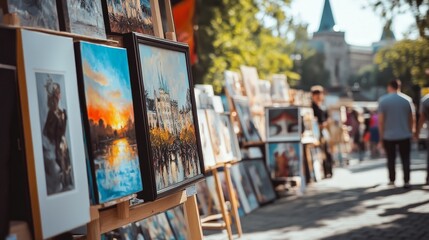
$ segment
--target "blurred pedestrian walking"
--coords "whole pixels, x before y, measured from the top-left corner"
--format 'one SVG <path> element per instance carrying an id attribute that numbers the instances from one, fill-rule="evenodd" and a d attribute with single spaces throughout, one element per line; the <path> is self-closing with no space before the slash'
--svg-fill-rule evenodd
<path id="1" fill-rule="evenodd" d="M 377 145 L 380 140 L 379 134 L 378 121 L 379 123 L 378 114 L 375 110 L 374 112 L 371 112 L 370 121 L 369 133 L 370 135 L 370 144 L 371 158 L 375 158 L 380 156 L 380 149 L 377 148 Z"/>
<path id="2" fill-rule="evenodd" d="M 328 125 L 328 116 L 327 111 L 323 109 L 324 95 L 324 89 L 321 85 L 316 85 L 311 88 L 312 100 L 312 107 L 314 114 L 318 121 L 319 125 L 321 139 L 320 140 L 322 148 L 325 154 L 325 158 L 323 162 L 324 173 L 326 178 L 332 177 L 332 169 L 333 161 L 332 156 L 329 150 L 328 143 L 329 138 L 328 133 L 329 133 L 327 129 Z"/>
<path id="3" fill-rule="evenodd" d="M 416 129 L 415 136 L 415 138 L 418 142 L 419 138 L 419 134 L 425 122 L 429 121 L 429 94 L 427 94 L 422 98 L 420 106 L 420 115 L 418 125 Z M 429 131 L 427 130 L 428 131 L 426 144 L 427 156 L 427 170 L 426 185 L 429 185 Z"/>
<path id="4" fill-rule="evenodd" d="M 393 186 L 396 178 L 395 172 L 396 152 L 396 148 L 398 147 L 402 163 L 404 178 L 404 188 L 409 188 L 410 174 L 410 160 L 411 140 L 414 121 L 414 106 L 410 97 L 402 93 L 401 92 L 401 84 L 400 80 L 392 80 L 387 87 L 388 94 L 381 97 L 379 101 L 378 117 L 379 123 L 380 142 L 380 146 L 384 146 L 387 157 L 387 163 L 389 175 L 389 185 Z"/>

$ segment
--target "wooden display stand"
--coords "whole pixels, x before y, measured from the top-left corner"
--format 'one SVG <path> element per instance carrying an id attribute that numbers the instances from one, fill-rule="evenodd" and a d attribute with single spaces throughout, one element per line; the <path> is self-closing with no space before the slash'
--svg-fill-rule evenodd
<path id="1" fill-rule="evenodd" d="M 238 205 L 237 198 L 235 194 L 234 187 L 232 181 L 230 169 L 233 163 L 232 161 L 227 161 L 229 162 L 222 163 L 208 169 L 206 169 L 206 172 L 211 172 L 215 180 L 216 191 L 221 210 L 220 214 L 211 215 L 201 219 L 201 223 L 202 229 L 209 230 L 226 230 L 228 235 L 228 239 L 233 239 L 231 226 L 232 222 L 231 216 L 233 218 L 237 229 L 238 236 L 241 237 L 242 235 L 242 230 L 240 217 L 238 211 Z M 230 205 L 231 209 L 229 212 L 224 196 L 224 194 L 218 171 L 219 168 L 224 168 L 225 179 L 227 186 L 228 195 L 230 196 Z M 218 222 L 220 220 L 223 222 Z"/>
<path id="2" fill-rule="evenodd" d="M 180 191 L 169 196 L 151 202 L 130 206 L 130 201 L 135 195 L 130 196 L 101 205 L 94 205 L 89 208 L 91 220 L 87 225 L 87 234 L 86 239 L 93 240 L 97 240 L 101 239 L 101 234 L 114 230 L 130 223 L 136 222 L 178 206 L 184 203 L 185 216 L 188 228 L 188 238 L 194 240 L 199 240 L 203 239 L 201 224 L 197 204 L 195 186 L 192 186 L 187 189 Z M 122 47 L 122 37 L 118 36 L 108 36 L 109 39 L 100 39 L 67 32 L 53 31 L 54 30 L 20 26 L 20 20 L 16 13 L 5 14 L 3 18 L 3 23 L 0 24 L 4 27 L 19 29 L 25 29 L 73 38 L 74 41 L 82 40 L 114 46 Z M 164 32 L 162 28 L 161 15 L 158 0 L 151 0 L 153 22 L 155 37 L 164 38 Z M 168 28 L 165 34 L 166 38 L 176 42 L 176 35 L 174 29 L 174 23 L 171 8 L 171 4 L 169 0 L 164 0 L 166 8 L 165 10 L 167 14 Z"/>

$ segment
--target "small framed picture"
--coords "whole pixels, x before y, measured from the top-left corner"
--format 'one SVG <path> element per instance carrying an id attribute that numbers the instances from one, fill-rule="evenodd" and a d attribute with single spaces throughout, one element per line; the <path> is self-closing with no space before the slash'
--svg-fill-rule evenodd
<path id="1" fill-rule="evenodd" d="M 302 144 L 299 142 L 279 142 L 275 143 L 266 143 L 266 159 L 272 178 L 296 177 L 298 176 L 302 177 L 302 167 L 303 157 Z"/>
<path id="2" fill-rule="evenodd" d="M 247 98 L 243 97 L 234 97 L 233 100 L 234 105 L 238 116 L 241 127 L 242 133 L 247 142 L 257 142 L 261 141 L 261 138 L 257 129 L 256 129 L 254 121 L 252 117 L 249 105 L 249 102 Z"/>
<path id="3" fill-rule="evenodd" d="M 302 131 L 300 111 L 299 107 L 272 107 L 266 108 L 265 112 L 266 116 L 267 141 L 291 141 L 300 140 Z"/>

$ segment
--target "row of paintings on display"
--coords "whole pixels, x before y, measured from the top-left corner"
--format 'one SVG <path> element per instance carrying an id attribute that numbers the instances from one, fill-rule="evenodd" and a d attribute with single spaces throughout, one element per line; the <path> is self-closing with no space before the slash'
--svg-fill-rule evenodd
<path id="1" fill-rule="evenodd" d="M 245 160 L 233 165 L 231 169 L 231 176 L 236 197 L 238 198 L 239 207 L 238 211 L 241 216 L 247 214 L 261 206 L 273 201 L 276 199 L 276 194 L 272 185 L 271 180 L 264 163 L 262 159 L 254 159 L 252 160 Z M 213 176 L 207 176 L 205 182 L 201 182 L 197 184 L 197 198 L 200 215 L 204 217 L 222 212 L 216 190 L 215 180 Z M 231 196 L 228 194 L 225 176 L 223 171 L 219 171 L 219 176 L 225 197 L 225 201 L 229 201 Z"/>
<path id="2" fill-rule="evenodd" d="M 6 2 L 7 13 L 16 13 L 19 17 L 21 26 L 44 28 L 54 30 L 60 30 L 83 35 L 106 39 L 106 29 L 108 34 L 121 34 L 133 32 L 154 35 L 152 15 L 152 8 L 150 0 L 37 0 L 1 0 Z"/>
<path id="3" fill-rule="evenodd" d="M 129 224 L 120 228 L 104 234 L 101 237 L 102 240 L 128 240 L 132 239 L 141 240 L 157 240 L 161 239 L 166 240 L 184 240 L 189 239 L 187 232 L 188 228 L 185 217 L 183 205 L 178 206 L 178 207 L 137 222 Z"/>
<path id="4" fill-rule="evenodd" d="M 23 117 L 27 159 L 29 166 L 30 191 L 33 201 L 38 202 L 37 208 L 33 208 L 35 218 L 40 220 L 43 239 L 86 223 L 89 219 L 89 193 L 94 204 L 105 203 L 137 192 L 146 202 L 182 189 L 203 178 L 204 168 L 197 124 L 197 116 L 188 59 L 188 46 L 177 43 L 131 34 L 125 36 L 125 44 L 129 50 L 84 42 L 73 43 L 71 38 L 56 36 L 24 30 L 18 30 L 21 45 L 19 49 L 19 83 Z M 90 190 L 88 192 L 87 167 L 89 175 Z"/>

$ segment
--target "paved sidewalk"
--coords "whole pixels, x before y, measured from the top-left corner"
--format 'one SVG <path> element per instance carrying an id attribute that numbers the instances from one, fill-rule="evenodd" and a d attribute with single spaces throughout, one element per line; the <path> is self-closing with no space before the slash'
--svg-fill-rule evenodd
<path id="1" fill-rule="evenodd" d="M 424 154 L 413 154 L 411 180 L 412 188 L 408 190 L 403 189 L 402 172 L 401 165 L 397 163 L 397 187 L 387 187 L 387 172 L 384 159 L 368 160 L 346 168 L 339 168 L 335 169 L 333 178 L 311 185 L 307 190 L 304 196 L 291 196 L 280 199 L 273 203 L 261 208 L 242 218 L 242 222 L 244 235 L 241 239 L 336 239 L 429 239 L 429 186 L 423 186 L 426 175 L 425 170 Z M 226 233 L 217 232 L 214 234 L 205 236 L 205 239 L 227 239 Z"/>

